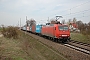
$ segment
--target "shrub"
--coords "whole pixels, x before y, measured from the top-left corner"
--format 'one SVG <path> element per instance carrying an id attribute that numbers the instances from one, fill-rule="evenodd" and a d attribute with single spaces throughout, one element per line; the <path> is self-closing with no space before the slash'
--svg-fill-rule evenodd
<path id="1" fill-rule="evenodd" d="M 14 39 L 18 38 L 18 29 L 14 27 L 10 26 L 6 28 L 3 27 L 2 33 L 4 36 L 5 37 L 10 38 L 14 38 Z"/>

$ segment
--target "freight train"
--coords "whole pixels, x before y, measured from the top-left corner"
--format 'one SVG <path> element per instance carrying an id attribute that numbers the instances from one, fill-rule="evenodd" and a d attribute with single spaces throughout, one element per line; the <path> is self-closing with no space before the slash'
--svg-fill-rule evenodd
<path id="1" fill-rule="evenodd" d="M 68 25 L 62 24 L 50 24 L 48 25 L 36 25 L 28 26 L 24 26 L 23 25 L 22 30 L 26 31 L 39 35 L 43 37 L 45 37 L 54 41 L 59 42 L 64 42 L 62 43 L 70 41 L 70 31 Z"/>

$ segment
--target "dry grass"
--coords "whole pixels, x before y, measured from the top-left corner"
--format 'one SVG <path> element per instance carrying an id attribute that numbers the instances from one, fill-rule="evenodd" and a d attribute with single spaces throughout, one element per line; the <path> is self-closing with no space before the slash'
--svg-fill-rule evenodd
<path id="1" fill-rule="evenodd" d="M 1 37 L 0 38 L 0 60 L 65 60 L 63 58 L 52 51 L 41 44 L 39 43 L 41 42 L 37 42 L 39 41 L 30 36 L 24 33 L 20 32 L 19 31 L 19 35 L 18 39 L 9 38 Z"/>
<path id="2" fill-rule="evenodd" d="M 14 38 L 14 39 L 18 38 L 18 34 L 19 30 L 15 27 L 10 26 L 6 28 L 3 27 L 2 31 L 1 31 L 4 36 L 5 37 L 10 38 Z"/>
<path id="3" fill-rule="evenodd" d="M 84 35 L 80 33 L 71 33 L 71 39 L 74 40 L 86 43 L 89 43 L 90 45 L 90 35 Z"/>

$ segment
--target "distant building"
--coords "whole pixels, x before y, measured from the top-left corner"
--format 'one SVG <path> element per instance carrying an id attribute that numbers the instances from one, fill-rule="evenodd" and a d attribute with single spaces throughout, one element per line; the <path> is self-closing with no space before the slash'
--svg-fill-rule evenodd
<path id="1" fill-rule="evenodd" d="M 80 32 L 80 30 L 78 28 L 77 24 L 72 22 L 71 23 L 70 21 L 69 26 L 70 31 Z"/>

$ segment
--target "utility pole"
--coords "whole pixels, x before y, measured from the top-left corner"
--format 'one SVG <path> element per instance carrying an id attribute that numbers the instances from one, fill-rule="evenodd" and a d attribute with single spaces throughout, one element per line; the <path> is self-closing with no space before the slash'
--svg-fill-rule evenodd
<path id="1" fill-rule="evenodd" d="M 27 15 L 26 17 L 26 24 L 27 22 Z"/>
<path id="2" fill-rule="evenodd" d="M 18 28 L 19 26 L 19 20 L 18 22 Z"/>
<path id="3" fill-rule="evenodd" d="M 20 19 L 20 30 L 21 28 L 21 17 Z"/>
<path id="4" fill-rule="evenodd" d="M 27 15 L 26 18 L 26 27 L 28 24 L 27 19 Z"/>
<path id="5" fill-rule="evenodd" d="M 47 21 L 48 21 L 49 24 L 49 16 Z"/>
<path id="6" fill-rule="evenodd" d="M 26 22 L 27 20 L 27 15 L 26 17 Z"/>

